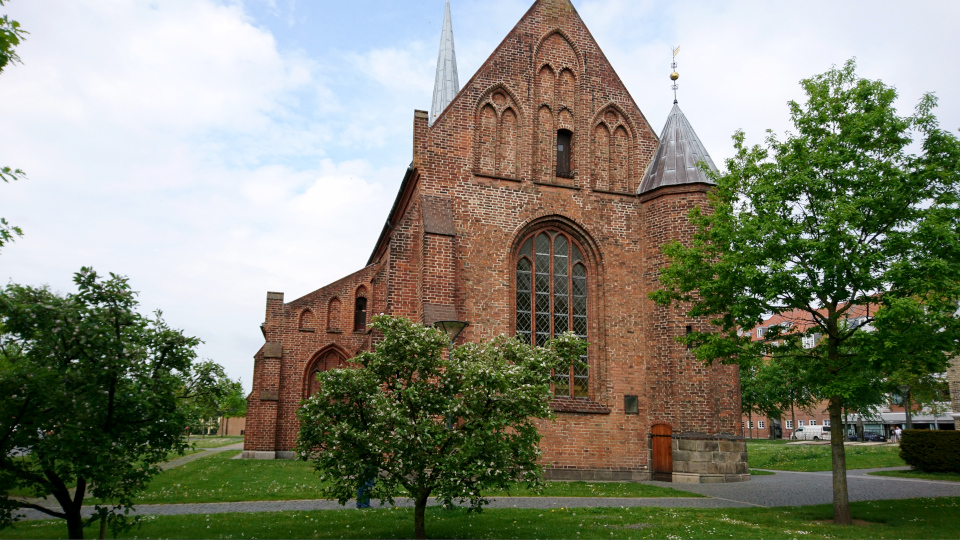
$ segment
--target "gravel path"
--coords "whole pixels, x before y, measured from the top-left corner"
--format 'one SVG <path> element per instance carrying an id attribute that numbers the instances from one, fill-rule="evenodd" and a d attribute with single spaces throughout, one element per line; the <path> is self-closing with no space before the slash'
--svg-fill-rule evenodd
<path id="1" fill-rule="evenodd" d="M 524 508 L 533 509 L 591 507 L 664 507 L 687 508 L 726 508 L 792 506 L 832 503 L 832 481 L 830 472 L 798 472 L 776 471 L 775 475 L 753 476 L 750 482 L 726 484 L 676 484 L 657 482 L 645 483 L 697 493 L 708 498 L 593 498 L 571 497 L 513 497 L 491 498 L 489 508 Z M 851 501 L 951 496 L 960 496 L 960 483 L 876 476 L 868 476 L 869 471 L 906 469 L 905 468 L 856 470 L 848 472 L 848 482 Z M 300 501 L 278 501 L 147 505 L 137 506 L 135 514 L 143 515 L 177 515 L 322 510 L 335 510 L 344 508 L 334 501 L 322 500 L 304 500 Z M 24 511 L 25 519 L 47 519 L 44 514 L 33 511 Z M 397 498 L 397 507 L 412 507 L 412 500 Z M 238 450 L 232 447 L 212 450 L 219 451 Z M 92 507 L 85 507 L 85 513 L 92 514 Z M 374 500 L 371 507 L 381 507 Z M 352 500 L 345 508 L 353 508 Z M 201 452 L 195 456 L 209 455 Z"/>

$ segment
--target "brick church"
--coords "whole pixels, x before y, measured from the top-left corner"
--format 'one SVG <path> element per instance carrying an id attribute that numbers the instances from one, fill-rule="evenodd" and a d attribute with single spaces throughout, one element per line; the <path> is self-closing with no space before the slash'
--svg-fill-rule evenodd
<path id="1" fill-rule="evenodd" d="M 448 2 L 431 113 L 413 112 L 413 159 L 365 268 L 288 303 L 282 293 L 267 293 L 263 347 L 256 353 L 252 393 L 249 398 L 244 458 L 292 458 L 298 425 L 295 413 L 301 401 L 316 390 L 316 373 L 347 364 L 353 356 L 376 345 L 366 326 L 371 313 L 397 314 L 428 325 L 441 321 L 469 322 L 457 342 L 486 340 L 503 333 L 540 345 L 555 334 L 571 330 L 589 341 L 588 367 L 555 374 L 553 407 L 557 421 L 541 423 L 543 459 L 548 479 L 647 480 L 652 477 L 684 482 L 729 482 L 749 479 L 741 423 L 737 367 L 701 365 L 675 337 L 702 325 L 679 310 L 657 307 L 647 296 L 657 286 L 663 243 L 689 239 L 694 230 L 685 217 L 692 208 L 706 203 L 710 181 L 695 163 L 713 164 L 684 114 L 675 104 L 659 137 L 568 0 L 537 0 L 467 84 L 459 88 Z"/>

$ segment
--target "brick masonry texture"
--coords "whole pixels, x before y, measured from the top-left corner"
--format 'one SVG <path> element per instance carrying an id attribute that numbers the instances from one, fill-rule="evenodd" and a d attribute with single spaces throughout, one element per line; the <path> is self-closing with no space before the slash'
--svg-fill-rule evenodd
<path id="1" fill-rule="evenodd" d="M 556 399 L 557 421 L 541 423 L 543 459 L 553 478 L 648 479 L 651 470 L 650 431 L 653 424 L 667 423 L 677 432 L 741 440 L 738 375 L 735 367 L 705 367 L 673 339 L 689 326 L 699 327 L 706 323 L 688 319 L 682 310 L 658 308 L 648 297 L 665 262 L 659 248 L 666 242 L 690 240 L 693 229 L 686 216 L 693 207 L 706 204 L 706 185 L 672 186 L 638 197 L 635 191 L 660 141 L 568 0 L 538 0 L 430 128 L 424 111 L 414 113 L 413 161 L 367 268 L 288 304 L 276 293 L 268 294 L 264 341 L 282 344 L 282 358 L 267 358 L 265 346 L 255 357 L 254 387 L 249 401 L 246 451 L 290 451 L 298 429 L 294 412 L 309 390 L 309 374 L 331 357 L 346 360 L 376 344 L 369 334 L 352 329 L 356 293 L 362 286 L 370 312 L 398 315 L 429 324 L 448 317 L 471 322 L 458 340 L 477 341 L 515 332 L 517 256 L 521 241 L 544 227 L 564 232 L 580 246 L 587 271 L 587 301 L 590 378 L 588 399 Z M 572 132 L 571 171 L 557 175 L 557 130 Z M 339 306 L 339 323 L 326 326 L 311 321 L 324 320 L 331 305 Z M 625 414 L 624 396 L 639 396 L 639 414 Z M 278 401 L 260 399 L 265 391 L 276 391 Z M 717 460 L 728 470 L 729 456 L 717 452 Z"/>

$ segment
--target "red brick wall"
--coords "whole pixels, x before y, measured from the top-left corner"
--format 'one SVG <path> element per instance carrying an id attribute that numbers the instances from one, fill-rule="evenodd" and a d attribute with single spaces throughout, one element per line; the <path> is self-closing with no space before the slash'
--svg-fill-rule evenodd
<path id="1" fill-rule="evenodd" d="M 685 212 L 706 200 L 703 187 L 676 191 L 665 187 L 660 197 L 644 202 L 634 194 L 657 146 L 658 138 L 568 0 L 540 0 L 532 7 L 431 128 L 423 112 L 414 114 L 414 162 L 368 268 L 292 303 L 267 309 L 267 342 L 282 342 L 283 362 L 258 359 L 250 407 L 247 450 L 289 450 L 296 433 L 295 410 L 303 394 L 305 372 L 312 357 L 329 346 L 341 347 L 349 356 L 372 345 L 368 335 L 301 332 L 298 326 L 300 312 L 308 307 L 321 314 L 334 295 L 343 301 L 342 321 L 352 321 L 352 291 L 363 282 L 372 293 L 370 314 L 384 312 L 423 321 L 452 315 L 471 323 L 460 339 L 474 341 L 515 332 L 515 256 L 519 239 L 547 225 L 564 230 L 582 246 L 588 269 L 588 302 L 591 379 L 589 400 L 557 400 L 558 421 L 541 423 L 545 463 L 560 468 L 644 471 L 649 467 L 648 436 L 652 424 L 666 421 L 678 431 L 739 433 L 739 391 L 735 368 L 701 366 L 673 338 L 689 324 L 679 312 L 654 307 L 647 295 L 656 285 L 662 242 L 688 238 L 692 231 Z M 573 131 L 572 178 L 556 176 L 556 129 Z M 280 389 L 280 402 L 261 402 L 258 391 L 273 384 Z M 623 406 L 625 395 L 639 395 L 639 415 L 626 415 Z M 272 406 L 277 406 L 275 434 L 271 434 Z"/>

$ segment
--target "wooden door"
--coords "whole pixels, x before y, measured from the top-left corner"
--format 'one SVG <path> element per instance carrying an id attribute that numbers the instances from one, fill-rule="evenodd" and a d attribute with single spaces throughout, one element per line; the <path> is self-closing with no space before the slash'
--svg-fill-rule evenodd
<path id="1" fill-rule="evenodd" d="M 653 479 L 662 481 L 671 482 L 673 470 L 672 445 L 672 426 L 665 424 L 657 424 L 652 427 L 653 476 Z"/>

